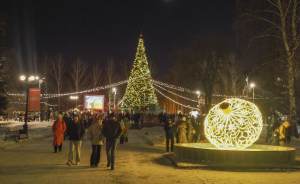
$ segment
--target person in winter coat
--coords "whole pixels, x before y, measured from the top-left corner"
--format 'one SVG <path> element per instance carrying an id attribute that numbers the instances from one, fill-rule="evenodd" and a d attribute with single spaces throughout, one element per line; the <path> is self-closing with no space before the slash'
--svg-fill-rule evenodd
<path id="1" fill-rule="evenodd" d="M 283 146 L 290 143 L 291 139 L 291 135 L 290 135 L 291 133 L 290 132 L 291 126 L 286 116 L 285 118 L 284 116 L 282 124 L 279 127 L 279 143 L 282 147 Z"/>
<path id="2" fill-rule="evenodd" d="M 163 118 L 164 127 L 166 138 L 166 152 L 170 152 L 169 151 L 173 152 L 174 142 L 175 134 L 176 130 L 175 132 L 176 127 L 175 129 L 175 124 L 172 120 L 172 119 L 167 116 L 167 114 L 164 114 L 165 118 Z"/>
<path id="3" fill-rule="evenodd" d="M 70 128 L 71 118 L 69 112 L 67 112 L 63 115 L 63 119 L 66 125 L 65 138 L 66 139 L 68 139 L 68 132 Z"/>
<path id="4" fill-rule="evenodd" d="M 128 113 L 126 115 L 125 113 L 122 117 L 120 122 L 122 131 L 120 138 L 120 144 L 124 144 L 128 142 L 128 132 L 130 125 L 130 117 Z"/>
<path id="5" fill-rule="evenodd" d="M 102 126 L 103 116 L 102 114 L 96 114 L 92 120 L 92 122 L 88 129 L 88 136 L 91 142 L 92 146 L 92 153 L 90 159 L 90 166 L 93 167 L 98 167 L 98 165 L 100 161 L 101 152 L 101 148 L 103 144 Z"/>
<path id="6" fill-rule="evenodd" d="M 112 113 L 108 115 L 108 117 L 104 120 L 103 125 L 102 134 L 105 136 L 106 140 L 106 145 L 107 163 L 107 167 L 111 167 L 111 170 L 114 170 L 115 156 L 116 143 L 117 139 L 120 135 L 122 131 L 121 126 L 114 114 L 115 113 Z"/>
<path id="7" fill-rule="evenodd" d="M 59 113 L 57 119 L 52 126 L 53 136 L 54 140 L 53 138 L 54 153 L 57 153 L 57 151 L 61 152 L 62 151 L 62 147 L 64 139 L 64 135 L 66 130 L 66 124 L 64 120 L 63 121 L 63 117 L 62 113 Z"/>
<path id="8" fill-rule="evenodd" d="M 187 121 L 185 116 L 180 116 L 178 122 L 177 126 L 178 132 L 178 143 L 185 143 L 189 142 L 187 140 L 187 124 L 186 120 Z"/>
<path id="9" fill-rule="evenodd" d="M 69 144 L 69 152 L 67 165 L 71 166 L 72 165 L 79 165 L 80 163 L 80 153 L 83 135 L 84 135 L 84 127 L 83 123 L 81 123 L 79 116 L 80 115 L 75 114 L 73 119 L 70 124 L 70 128 L 68 132 L 69 136 L 70 143 Z M 74 162 L 75 159 L 75 164 Z"/>

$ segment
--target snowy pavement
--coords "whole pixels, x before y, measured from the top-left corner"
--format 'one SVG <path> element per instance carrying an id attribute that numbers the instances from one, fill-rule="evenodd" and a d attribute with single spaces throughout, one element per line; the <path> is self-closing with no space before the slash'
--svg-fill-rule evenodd
<path id="1" fill-rule="evenodd" d="M 50 128 L 40 128 L 38 134 L 43 134 L 44 136 L 32 139 L 17 146 L 0 149 L 0 184 L 12 184 L 16 183 L 21 184 L 44 184 L 49 183 L 62 184 L 74 183 L 87 184 L 91 184 L 95 183 L 100 184 L 112 183 L 121 184 L 172 184 L 176 183 L 199 184 L 217 183 L 224 184 L 239 184 L 243 183 L 248 184 L 265 184 L 269 183 L 276 184 L 298 184 L 300 180 L 300 171 L 287 171 L 243 172 L 222 171 L 203 169 L 179 169 L 174 167 L 169 160 L 165 159 L 163 147 L 152 146 L 149 141 L 150 137 L 154 136 L 160 139 L 163 133 L 161 128 L 149 128 L 141 130 L 130 130 L 129 144 L 123 145 L 118 145 L 116 167 L 116 171 L 110 171 L 105 167 L 106 163 L 105 155 L 102 148 L 100 168 L 89 168 L 90 145 L 86 140 L 83 144 L 82 151 L 82 160 L 80 166 L 69 167 L 65 165 L 67 156 L 67 150 L 66 146 L 69 142 L 65 142 L 63 153 L 54 154 L 51 145 L 52 140 Z M 34 129 L 31 135 L 36 133 Z"/>
<path id="2" fill-rule="evenodd" d="M 45 128 L 50 127 L 53 123 L 49 121 L 31 121 L 33 122 L 28 122 L 28 127 L 32 129 L 39 128 Z M 0 121 L 0 127 L 9 128 L 15 128 L 22 127 L 24 124 L 24 122 L 16 121 L 10 120 L 12 121 Z"/>

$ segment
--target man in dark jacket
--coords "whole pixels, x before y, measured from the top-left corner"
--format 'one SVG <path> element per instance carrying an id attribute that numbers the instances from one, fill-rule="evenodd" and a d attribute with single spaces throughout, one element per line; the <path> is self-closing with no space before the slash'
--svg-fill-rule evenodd
<path id="1" fill-rule="evenodd" d="M 161 116 L 163 116 L 161 120 L 164 124 L 164 128 L 166 137 L 166 152 L 170 152 L 169 151 L 173 152 L 174 141 L 175 131 L 175 124 L 169 116 L 165 113 Z"/>
<path id="2" fill-rule="evenodd" d="M 103 125 L 102 134 L 105 136 L 106 140 L 106 145 L 107 163 L 107 167 L 111 167 L 111 170 L 114 170 L 115 154 L 116 145 L 117 139 L 120 135 L 122 131 L 120 123 L 118 122 L 116 116 L 112 113 L 104 120 Z"/>
<path id="3" fill-rule="evenodd" d="M 77 113 L 71 121 L 68 132 L 70 142 L 69 145 L 69 152 L 67 165 L 71 166 L 72 164 L 79 165 L 80 163 L 80 152 L 82 140 L 82 138 L 84 134 L 84 126 L 81 122 Z M 74 154 L 75 156 L 75 164 L 74 161 Z"/>

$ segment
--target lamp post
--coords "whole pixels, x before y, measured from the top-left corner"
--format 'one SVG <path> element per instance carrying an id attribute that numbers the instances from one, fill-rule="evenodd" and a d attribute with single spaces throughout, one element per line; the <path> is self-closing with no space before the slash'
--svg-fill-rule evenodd
<path id="1" fill-rule="evenodd" d="M 200 110 L 200 103 L 201 91 L 200 90 L 196 90 L 195 92 L 197 96 L 198 106 L 199 112 Z"/>
<path id="2" fill-rule="evenodd" d="M 77 101 L 79 98 L 79 96 L 77 95 L 71 95 L 73 96 L 69 96 L 69 99 L 73 101 L 76 101 L 76 109 L 77 107 Z"/>
<path id="3" fill-rule="evenodd" d="M 113 87 L 112 90 L 114 97 L 113 102 L 113 106 L 115 112 L 116 109 L 116 98 L 117 88 L 115 87 Z"/>
<path id="4" fill-rule="evenodd" d="M 38 86 L 40 90 L 40 91 L 42 95 L 42 91 L 41 87 L 42 89 L 42 84 L 45 80 L 45 77 L 44 77 L 40 79 L 38 79 Z M 43 111 L 42 110 L 42 103 L 40 103 L 41 106 L 39 118 L 39 121 L 44 120 L 44 118 L 42 118 Z"/>
<path id="5" fill-rule="evenodd" d="M 252 99 L 254 103 L 255 95 L 255 90 L 256 84 L 253 82 L 251 82 L 250 85 L 250 89 L 252 89 Z"/>
<path id="6" fill-rule="evenodd" d="M 39 80 L 39 77 L 37 76 L 31 75 L 27 77 L 26 75 L 20 75 L 19 79 L 21 79 L 19 80 L 25 83 L 25 88 L 26 92 L 25 97 L 26 95 L 26 102 L 25 109 L 24 120 L 23 131 L 27 136 L 28 134 L 28 113 L 29 97 L 29 83 L 35 81 Z"/>

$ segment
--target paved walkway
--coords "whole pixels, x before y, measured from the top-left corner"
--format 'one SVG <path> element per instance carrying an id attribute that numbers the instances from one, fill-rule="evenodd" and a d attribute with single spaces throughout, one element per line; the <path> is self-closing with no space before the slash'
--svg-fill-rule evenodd
<path id="1" fill-rule="evenodd" d="M 129 139 L 130 143 L 125 145 L 118 146 L 116 169 L 115 171 L 111 171 L 105 168 L 105 154 L 102 154 L 100 168 L 94 169 L 88 167 L 90 150 L 90 146 L 88 142 L 84 142 L 82 149 L 82 159 L 81 166 L 75 166 L 69 167 L 65 165 L 67 152 L 65 146 L 62 153 L 56 154 L 52 153 L 51 141 L 51 137 L 45 137 L 41 139 L 35 139 L 21 145 L 0 150 L 0 184 L 28 183 L 33 184 L 44 184 L 48 183 L 55 184 L 65 183 L 84 184 L 91 184 L 95 183 L 100 184 L 110 183 L 127 184 L 166 184 L 185 183 L 189 184 L 218 183 L 236 184 L 240 183 L 251 184 L 257 183 L 262 184 L 272 183 L 273 184 L 300 184 L 300 171 L 286 171 L 280 172 L 276 171 L 270 172 L 239 172 L 221 171 L 198 169 L 187 170 L 175 168 L 168 160 L 161 157 L 164 153 L 162 148 L 150 146 L 138 130 L 131 130 Z"/>

